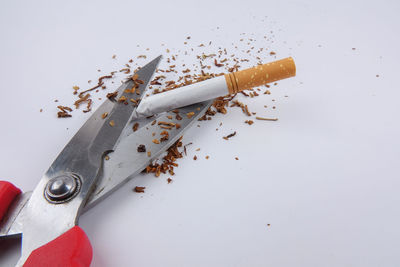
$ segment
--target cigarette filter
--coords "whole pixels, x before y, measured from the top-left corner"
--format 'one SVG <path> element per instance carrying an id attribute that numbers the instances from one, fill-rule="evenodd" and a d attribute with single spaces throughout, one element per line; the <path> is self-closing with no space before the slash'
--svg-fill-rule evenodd
<path id="1" fill-rule="evenodd" d="M 138 116 L 150 116 L 162 112 L 204 101 L 229 94 L 234 94 L 244 90 L 263 85 L 287 78 L 295 76 L 296 72 L 296 68 L 293 58 L 289 57 L 284 59 L 243 70 L 226 74 L 221 76 L 168 91 L 150 96 L 142 100 L 136 111 Z"/>

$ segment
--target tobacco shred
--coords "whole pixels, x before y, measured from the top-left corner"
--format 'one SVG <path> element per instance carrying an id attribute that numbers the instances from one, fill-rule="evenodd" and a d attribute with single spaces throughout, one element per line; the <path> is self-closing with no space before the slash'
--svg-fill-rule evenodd
<path id="1" fill-rule="evenodd" d="M 109 93 L 105 96 L 112 101 L 115 101 L 115 97 L 119 94 L 118 93 L 117 91 L 110 93 Z"/>
<path id="2" fill-rule="evenodd" d="M 224 65 L 225 64 L 218 63 L 216 58 L 215 60 L 214 58 L 214 63 L 216 67 L 223 67 Z"/>
<path id="3" fill-rule="evenodd" d="M 146 152 L 146 148 L 144 144 L 140 144 L 137 148 L 137 151 L 140 152 Z"/>
<path id="4" fill-rule="evenodd" d="M 79 109 L 80 104 L 89 100 L 90 94 L 83 95 L 79 94 L 79 99 L 74 102 L 75 108 L 78 109 Z"/>
<path id="5" fill-rule="evenodd" d="M 61 110 L 57 113 L 58 118 L 63 118 L 72 117 L 72 115 L 68 113 L 72 111 L 73 110 L 69 107 L 65 106 L 62 106 L 60 105 L 56 107 Z"/>
<path id="6" fill-rule="evenodd" d="M 79 93 L 79 97 L 81 98 L 85 93 L 92 91 L 104 85 L 103 79 L 108 79 L 113 78 L 113 74 L 110 75 L 106 75 L 99 78 L 98 79 L 98 84 L 95 86 L 91 88 L 86 90 Z"/>
<path id="7" fill-rule="evenodd" d="M 146 187 L 137 186 L 134 188 L 134 192 L 139 193 L 144 193 L 146 188 Z"/>
<path id="8" fill-rule="evenodd" d="M 160 144 L 160 141 L 157 139 L 153 139 L 152 142 L 156 144 Z"/>
<path id="9" fill-rule="evenodd" d="M 163 142 L 168 140 L 169 138 L 169 134 L 168 132 L 164 130 L 165 131 L 163 131 L 159 134 L 163 137 L 160 138 L 160 142 Z"/>
<path id="10" fill-rule="evenodd" d="M 219 68 L 222 67 L 230 72 L 238 71 L 240 67 L 241 62 L 249 62 L 249 59 L 243 59 L 237 58 L 234 54 L 228 55 L 227 50 L 220 48 L 216 54 L 202 54 L 198 56 L 200 68 L 189 69 L 183 64 L 184 69 L 178 79 L 165 81 L 167 77 L 163 75 L 156 76 L 150 83 L 150 89 L 153 89 L 153 94 L 159 93 L 206 80 L 223 75 L 223 73 L 210 73 L 206 72 L 214 66 Z M 157 177 L 162 173 L 174 174 L 174 167 L 178 166 L 176 160 L 182 157 L 183 153 L 186 155 L 186 146 L 183 146 L 183 152 L 177 150 L 182 146 L 181 138 L 169 148 L 165 157 L 163 157 L 161 163 L 153 163 L 146 167 L 146 172 L 154 173 Z M 256 114 L 249 111 L 248 106 L 234 99 L 236 95 L 217 98 L 211 106 L 199 120 L 211 120 L 213 116 L 219 113 L 226 114 L 228 107 L 240 107 L 245 115 L 249 116 Z M 115 72 L 111 72 L 111 74 L 99 78 L 97 85 L 89 89 L 79 93 L 80 88 L 77 86 L 73 86 L 74 94 L 79 94 L 79 99 L 74 103 L 77 109 L 81 103 L 87 102 L 87 108 L 82 112 L 89 112 L 91 109 L 92 101 L 88 92 L 95 90 L 101 86 L 105 90 L 104 79 L 112 78 Z M 178 129 L 182 126 L 178 123 L 166 122 L 158 122 L 158 126 L 166 131 L 162 131 L 160 139 L 154 139 L 153 142 L 158 143 L 168 140 L 169 136 L 168 130 L 174 128 Z M 136 72 L 140 67 L 135 70 L 130 78 L 134 84 L 132 88 L 126 89 L 126 93 L 141 94 L 138 89 L 139 85 L 145 83 L 138 76 Z M 60 111 L 58 113 L 58 117 L 72 117 L 69 113 L 73 110 L 67 107 L 59 106 Z M 176 65 L 169 65 L 165 70 L 157 69 L 157 73 L 179 73 L 175 69 Z M 240 93 L 243 95 L 250 98 L 258 96 L 257 90 L 261 93 L 260 89 L 255 89 Z M 139 99 L 121 97 L 118 101 L 128 104 L 128 100 L 137 106 Z M 132 67 L 128 64 L 125 64 L 126 68 L 120 69 L 120 72 L 130 73 Z M 118 92 L 106 94 L 110 100 L 115 101 Z M 175 110 L 175 120 L 182 120 L 179 110 Z M 167 61 L 169 63 L 173 60 L 177 63 L 176 56 L 171 54 Z M 137 131 L 139 127 L 139 123 L 135 123 L 132 127 L 133 131 Z M 227 140 L 235 135 L 235 132 L 222 138 Z M 194 116 L 195 112 L 191 112 L 185 115 L 189 118 Z M 259 117 L 255 118 L 259 120 L 278 120 Z M 255 122 L 246 119 L 245 123 L 251 125 Z M 249 53 L 255 48 L 250 46 L 246 52 Z M 138 58 L 146 58 L 146 55 L 139 55 Z M 271 94 L 269 90 L 265 90 L 264 94 Z M 144 145 L 144 151 L 140 151 L 138 146 L 138 152 L 147 152 Z M 114 127 L 114 121 L 110 121 L 109 124 Z M 147 151 L 148 157 L 151 157 L 151 152 Z M 262 48 L 257 51 L 257 54 L 264 50 Z M 255 56 L 259 61 L 261 65 L 261 58 Z M 271 56 L 277 54 L 274 52 L 270 52 Z M 197 161 L 197 155 L 192 158 Z M 200 44 L 199 47 L 204 47 L 204 44 Z M 270 84 L 265 86 L 270 89 Z M 171 119 L 174 117 L 170 116 L 167 118 Z M 166 53 L 170 53 L 169 48 Z M 210 157 L 206 155 L 206 160 Z M 155 125 L 156 121 L 151 124 Z M 129 62 L 133 62 L 132 58 Z M 108 116 L 106 114 L 103 119 Z M 239 158 L 235 157 L 236 161 Z M 275 109 L 275 106 L 271 108 Z M 161 88 L 157 87 L 164 86 Z"/>
<path id="11" fill-rule="evenodd" d="M 195 113 L 194 112 L 190 112 L 185 115 L 187 115 L 187 119 L 188 117 L 189 119 L 195 115 Z"/>
<path id="12" fill-rule="evenodd" d="M 139 123 L 136 122 L 133 126 L 133 131 L 136 132 L 139 126 Z"/>
<path id="13" fill-rule="evenodd" d="M 236 135 L 236 131 L 224 137 L 222 138 L 226 140 L 227 140 L 232 137 Z"/>
<path id="14" fill-rule="evenodd" d="M 169 122 L 160 121 L 159 120 L 158 125 L 170 126 L 174 127 L 172 126 L 175 126 L 175 123 Z"/>
<path id="15" fill-rule="evenodd" d="M 248 109 L 248 106 L 236 100 L 235 100 L 233 101 L 232 102 L 231 107 L 240 107 L 242 109 L 243 113 L 244 113 L 248 116 L 251 116 L 251 114 Z"/>
<path id="16" fill-rule="evenodd" d="M 180 137 L 167 151 L 167 155 L 165 155 L 162 159 L 162 163 L 158 163 L 156 162 L 148 165 L 145 170 L 146 173 L 154 173 L 157 178 L 161 173 L 167 174 L 167 171 L 170 175 L 174 175 L 174 167 L 178 167 L 178 164 L 174 162 L 179 158 L 183 157 L 182 153 L 180 152 L 178 148 L 182 147 L 182 137 Z"/>

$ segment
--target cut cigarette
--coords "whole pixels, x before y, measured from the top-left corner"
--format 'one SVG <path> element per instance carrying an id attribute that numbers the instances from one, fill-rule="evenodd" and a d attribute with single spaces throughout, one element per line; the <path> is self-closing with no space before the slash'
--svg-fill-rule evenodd
<path id="1" fill-rule="evenodd" d="M 235 94 L 241 91 L 291 77 L 295 76 L 296 72 L 296 68 L 293 58 L 289 57 L 284 59 L 236 72 L 230 73 L 200 82 L 146 97 L 140 103 L 136 110 L 137 116 L 149 116 L 166 111 L 172 110 L 181 107 L 204 101 L 229 94 Z"/>

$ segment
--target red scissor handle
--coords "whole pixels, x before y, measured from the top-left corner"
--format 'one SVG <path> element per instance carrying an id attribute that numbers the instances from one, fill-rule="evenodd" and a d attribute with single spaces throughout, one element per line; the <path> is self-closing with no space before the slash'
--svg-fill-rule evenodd
<path id="1" fill-rule="evenodd" d="M 92 259 L 92 248 L 88 238 L 82 229 L 79 226 L 75 226 L 52 241 L 34 250 L 30 255 L 24 265 L 24 267 L 89 267 Z"/>
<path id="2" fill-rule="evenodd" d="M 89 239 L 82 229 L 78 226 L 75 226 L 52 241 L 34 250 L 28 258 L 23 267 L 89 267 L 92 259 L 92 248 Z M 0 181 L 0 220 L 3 218 L 12 202 L 22 191 L 10 183 L 5 181 Z"/>
<path id="3" fill-rule="evenodd" d="M 13 201 L 21 192 L 21 190 L 16 187 L 12 184 L 8 182 L 4 181 L 0 181 L 0 221 L 6 213 L 10 205 Z"/>

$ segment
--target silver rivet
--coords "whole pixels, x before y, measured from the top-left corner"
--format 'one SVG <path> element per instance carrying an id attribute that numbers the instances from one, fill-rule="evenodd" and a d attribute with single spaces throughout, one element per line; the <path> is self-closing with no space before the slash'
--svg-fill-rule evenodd
<path id="1" fill-rule="evenodd" d="M 56 203 L 62 203 L 67 201 L 73 198 L 80 189 L 80 180 L 78 176 L 71 174 L 66 175 L 62 175 L 54 178 L 49 181 L 46 186 L 45 193 L 46 198 L 51 202 Z"/>

